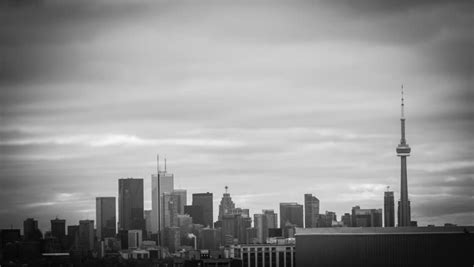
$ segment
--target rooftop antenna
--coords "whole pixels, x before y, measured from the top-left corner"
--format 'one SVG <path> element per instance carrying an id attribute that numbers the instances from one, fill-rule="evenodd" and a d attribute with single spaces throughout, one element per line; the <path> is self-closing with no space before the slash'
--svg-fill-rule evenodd
<path id="1" fill-rule="evenodd" d="M 160 192 L 161 192 L 160 185 L 160 178 L 159 159 L 159 154 L 157 154 L 157 192 L 158 190 L 157 205 L 159 207 L 161 207 L 160 200 L 161 197 Z M 157 242 L 158 246 L 161 246 L 162 242 L 161 241 L 161 208 L 158 209 L 157 218 L 158 227 L 157 238 Z"/>
<path id="2" fill-rule="evenodd" d="M 228 191 L 228 186 L 226 184 L 225 188 L 225 192 L 227 195 Z"/>
<path id="3" fill-rule="evenodd" d="M 164 164 L 165 170 L 165 174 L 167 170 L 167 160 L 165 156 L 164 161 L 165 166 Z"/>
<path id="4" fill-rule="evenodd" d="M 388 186 L 386 187 L 387 191 L 388 192 L 390 188 L 390 186 Z"/>
<path id="5" fill-rule="evenodd" d="M 401 117 L 404 118 L 404 94 L 403 83 L 401 86 Z"/>

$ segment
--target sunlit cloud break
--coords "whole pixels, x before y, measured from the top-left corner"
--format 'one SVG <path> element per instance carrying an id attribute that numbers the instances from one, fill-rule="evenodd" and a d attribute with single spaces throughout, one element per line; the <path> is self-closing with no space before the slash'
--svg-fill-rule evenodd
<path id="1" fill-rule="evenodd" d="M 117 134 L 107 134 L 91 135 L 87 134 L 85 135 L 61 136 L 42 138 L 30 138 L 24 139 L 2 140 L 0 141 L 0 145 L 22 146 L 27 145 L 81 145 L 95 147 L 120 146 L 138 146 L 161 145 L 194 146 L 211 147 L 238 147 L 246 145 L 240 141 L 221 139 L 184 138 L 151 139 L 142 138 L 135 135 Z"/>

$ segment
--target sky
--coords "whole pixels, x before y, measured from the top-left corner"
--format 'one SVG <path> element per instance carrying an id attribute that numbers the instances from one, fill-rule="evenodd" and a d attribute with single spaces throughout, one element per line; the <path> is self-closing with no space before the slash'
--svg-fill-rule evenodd
<path id="1" fill-rule="evenodd" d="M 407 141 L 413 150 L 408 162 L 408 188 L 413 220 L 420 225 L 451 223 L 474 226 L 474 162 L 473 5 L 471 1 L 349 1 L 274 1 L 260 0 L 246 1 L 58 0 L 10 1 L 0 3 L 0 228 L 22 228 L 23 219 L 36 218 L 42 231 L 49 230 L 51 218 L 65 218 L 70 226 L 82 219 L 95 219 L 95 197 L 118 196 L 118 178 L 133 177 L 145 179 L 145 209 L 151 209 L 151 174 L 156 173 L 156 154 L 167 158 L 167 171 L 175 174 L 175 188 L 187 189 L 189 205 L 192 193 L 209 192 L 214 193 L 214 218 L 226 184 L 237 207 L 249 208 L 251 215 L 270 208 L 279 213 L 279 202 L 303 202 L 305 192 L 319 197 L 322 212 L 335 211 L 338 218 L 356 205 L 366 208 L 383 208 L 383 195 L 389 185 L 398 201 L 400 185 L 400 160 L 394 151 L 400 140 L 400 86 L 404 84 Z"/>

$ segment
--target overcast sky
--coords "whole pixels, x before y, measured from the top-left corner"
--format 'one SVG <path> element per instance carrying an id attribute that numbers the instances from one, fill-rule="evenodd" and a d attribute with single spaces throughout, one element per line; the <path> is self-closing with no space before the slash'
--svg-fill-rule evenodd
<path id="1" fill-rule="evenodd" d="M 413 153 L 408 159 L 408 186 L 413 219 L 421 225 L 450 223 L 474 225 L 474 166 L 473 1 L 264 1 L 120 1 L 105 0 L 53 1 L 3 1 L 0 11 L 0 228 L 22 227 L 22 221 L 30 216 L 39 219 L 41 230 L 49 229 L 49 220 L 57 216 L 67 219 L 67 224 L 77 224 L 79 219 L 95 219 L 95 196 L 118 196 L 118 177 L 140 177 L 145 179 L 145 208 L 151 209 L 151 174 L 156 172 L 156 154 L 168 157 L 168 171 L 175 174 L 175 188 L 188 189 L 188 204 L 194 192 L 214 192 L 214 218 L 226 184 L 236 205 L 255 213 L 272 208 L 279 214 L 279 203 L 293 201 L 303 204 L 303 194 L 312 193 L 320 199 L 321 211 L 335 211 L 338 217 L 356 205 L 366 208 L 383 208 L 383 193 L 389 185 L 398 200 L 400 184 L 400 160 L 394 151 L 400 139 L 400 85 L 405 84 L 407 139 Z"/>

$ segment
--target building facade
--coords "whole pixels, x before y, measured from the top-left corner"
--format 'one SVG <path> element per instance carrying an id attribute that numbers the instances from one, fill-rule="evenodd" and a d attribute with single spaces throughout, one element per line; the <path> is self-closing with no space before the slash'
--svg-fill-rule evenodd
<path id="1" fill-rule="evenodd" d="M 305 215 L 305 227 L 307 228 L 311 228 L 316 227 L 316 217 L 319 213 L 319 199 L 314 196 L 311 194 L 306 194 L 304 195 Z"/>
<path id="2" fill-rule="evenodd" d="M 384 226 L 387 227 L 394 227 L 395 225 L 395 216 L 394 197 L 394 192 L 392 191 L 388 191 L 384 192 Z"/>
<path id="3" fill-rule="evenodd" d="M 200 207 L 202 211 L 202 220 L 203 221 L 195 220 L 193 216 L 193 222 L 195 223 L 205 225 L 203 226 L 212 228 L 213 226 L 213 194 L 208 192 L 206 193 L 196 193 L 192 195 L 192 205 L 195 206 Z M 198 216 L 198 218 L 201 217 L 201 216 Z"/>
<path id="4" fill-rule="evenodd" d="M 293 225 L 297 227 L 303 227 L 303 205 L 293 202 L 289 202 L 291 203 L 280 203 L 280 228 L 283 228 L 288 225 Z"/>
<path id="5" fill-rule="evenodd" d="M 98 241 L 108 237 L 116 237 L 116 197 L 96 197 L 96 220 L 97 225 L 96 227 Z"/>
<path id="6" fill-rule="evenodd" d="M 131 230 L 138 229 L 145 230 L 144 211 L 143 179 L 139 178 L 128 178 L 124 179 L 119 179 L 119 229 L 124 230 Z"/>
<path id="7" fill-rule="evenodd" d="M 293 244 L 278 245 L 278 244 L 248 244 L 244 245 L 241 245 L 241 251 L 242 267 L 264 267 L 268 266 L 275 267 L 294 267 L 296 262 L 295 251 L 295 245 Z M 314 266 L 312 265 L 297 265 L 300 266 Z"/>

